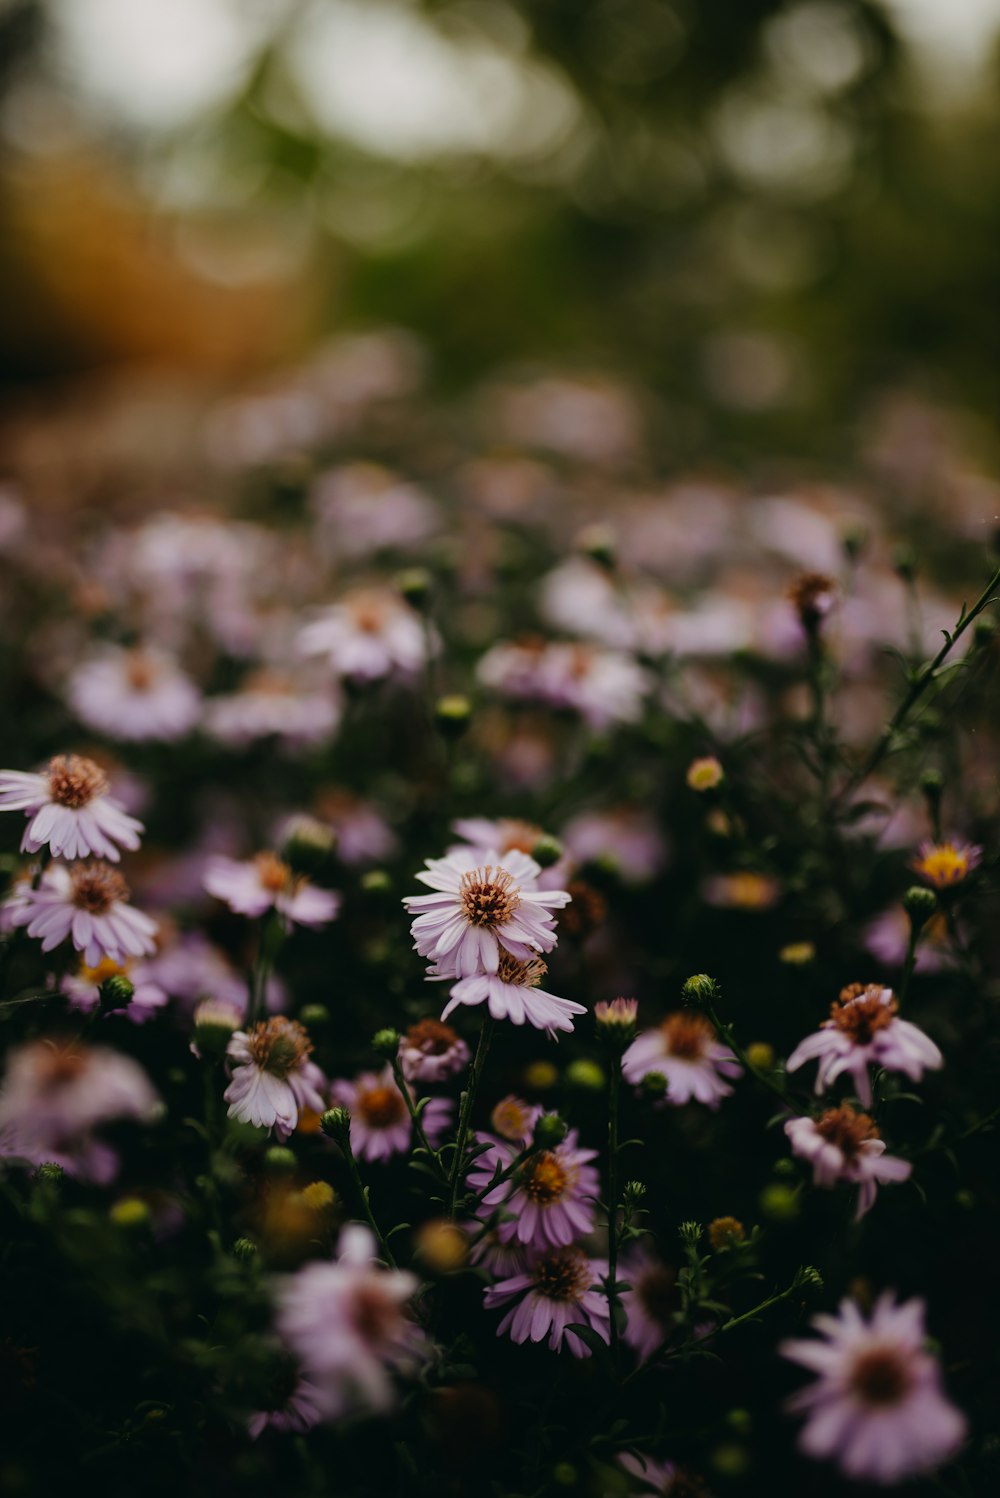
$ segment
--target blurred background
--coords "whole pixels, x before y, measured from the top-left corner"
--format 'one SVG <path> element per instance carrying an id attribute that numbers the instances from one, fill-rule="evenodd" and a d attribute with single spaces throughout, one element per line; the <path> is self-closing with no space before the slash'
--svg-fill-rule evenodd
<path id="1" fill-rule="evenodd" d="M 998 469 L 990 422 L 999 404 L 1000 0 L 296 0 L 0 0 L 0 264 L 6 309 L 0 327 L 0 433 L 6 477 L 61 489 L 80 483 L 97 441 L 169 477 L 197 412 L 224 390 L 266 384 L 335 337 L 376 327 L 405 329 L 423 341 L 432 390 L 464 393 L 494 371 L 560 369 L 598 387 L 607 376 L 641 392 L 658 465 L 667 471 L 714 464 L 745 473 L 781 460 L 835 479 L 863 454 L 889 474 L 927 472 L 952 443 L 983 473 Z"/>

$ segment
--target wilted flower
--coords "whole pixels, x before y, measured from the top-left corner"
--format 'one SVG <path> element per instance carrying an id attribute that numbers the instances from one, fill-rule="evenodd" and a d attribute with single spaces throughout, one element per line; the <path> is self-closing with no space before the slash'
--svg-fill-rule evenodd
<path id="1" fill-rule="evenodd" d="M 541 1249 L 569 1244 L 593 1229 L 594 1205 L 601 1189 L 598 1172 L 590 1162 L 597 1158 L 597 1151 L 579 1149 L 577 1131 L 571 1130 L 555 1148 L 532 1151 L 506 1182 L 487 1190 L 498 1167 L 506 1171 L 521 1151 L 524 1144 L 478 1135 L 479 1142 L 491 1146 L 477 1159 L 467 1178 L 470 1189 L 477 1194 L 484 1192 L 479 1212 L 486 1219 L 500 1205 L 512 1215 L 497 1228 L 500 1241 L 515 1240 L 528 1247 Z"/>
<path id="2" fill-rule="evenodd" d="M 483 1301 L 487 1309 L 499 1308 L 513 1301 L 497 1328 L 498 1336 L 508 1332 L 515 1343 L 547 1341 L 551 1351 L 560 1351 L 565 1345 L 575 1357 L 589 1357 L 592 1351 L 571 1327 L 575 1324 L 590 1326 L 604 1342 L 610 1338 L 608 1305 L 605 1293 L 596 1286 L 604 1267 L 589 1259 L 580 1248 L 565 1246 L 533 1257 L 525 1270 L 486 1289 Z"/>
<path id="3" fill-rule="evenodd" d="M 143 826 L 109 795 L 107 775 L 91 760 L 73 754 L 55 756 L 43 772 L 36 774 L 13 771 L 0 772 L 0 811 L 23 810 L 30 819 L 21 842 L 22 851 L 35 852 L 47 845 L 54 856 L 72 859 L 95 856 L 116 862 L 120 859 L 119 845 L 131 850 L 138 848 Z"/>
<path id="4" fill-rule="evenodd" d="M 829 1188 L 841 1181 L 860 1185 L 856 1218 L 860 1219 L 874 1204 L 878 1185 L 909 1179 L 913 1167 L 908 1162 L 885 1154 L 886 1147 L 872 1118 L 847 1104 L 827 1110 L 817 1118 L 801 1117 L 788 1120 L 784 1127 L 794 1153 L 812 1163 L 814 1184 Z"/>
<path id="5" fill-rule="evenodd" d="M 864 985 L 857 983 L 846 987 L 831 1007 L 831 1017 L 822 1023 L 819 1031 L 803 1040 L 787 1059 L 787 1070 L 793 1071 L 810 1060 L 819 1060 L 816 1092 L 826 1091 L 843 1071 L 849 1072 L 862 1105 L 868 1106 L 872 1099 L 869 1064 L 901 1072 L 918 1082 L 924 1071 L 938 1069 L 944 1064 L 938 1047 L 916 1025 L 898 1018 L 898 1004 L 891 990 L 879 984 Z"/>
<path id="6" fill-rule="evenodd" d="M 312 1385 L 325 1418 L 335 1418 L 354 1411 L 385 1412 L 395 1401 L 392 1373 L 414 1373 L 428 1351 L 423 1334 L 406 1313 L 407 1304 L 417 1288 L 416 1276 L 404 1271 L 378 1269 L 374 1263 L 375 1243 L 367 1228 L 352 1223 L 341 1232 L 338 1258 L 332 1263 L 312 1262 L 278 1286 L 276 1323 L 280 1335 L 301 1363 L 303 1373 Z"/>
<path id="7" fill-rule="evenodd" d="M 487 853 L 480 860 L 461 851 L 426 861 L 426 870 L 415 876 L 435 892 L 429 895 L 408 897 L 402 901 L 409 914 L 417 914 L 411 928 L 417 952 L 435 961 L 439 975 L 461 977 L 498 971 L 502 949 L 521 961 L 530 960 L 537 951 L 550 951 L 556 944 L 552 912 L 566 905 L 571 897 L 564 891 L 541 891 L 536 886 L 541 867 L 525 854 L 514 850 L 504 855 Z"/>
<path id="8" fill-rule="evenodd" d="M 650 1072 L 660 1073 L 667 1081 L 666 1102 L 679 1106 L 692 1098 L 716 1109 L 722 1098 L 733 1091 L 723 1078 L 739 1076 L 741 1069 L 732 1051 L 718 1040 L 714 1026 L 704 1015 L 688 1010 L 678 1010 L 668 1015 L 657 1029 L 643 1032 L 634 1040 L 622 1059 L 622 1070 L 627 1081 L 638 1086 Z"/>
<path id="9" fill-rule="evenodd" d="M 204 887 L 209 893 L 225 902 L 235 913 L 258 918 L 272 908 L 283 916 L 287 925 L 297 924 L 316 928 L 334 919 L 340 909 L 340 897 L 336 893 L 316 887 L 272 852 L 262 852 L 244 863 L 218 854 L 208 861 L 203 878 Z"/>
<path id="10" fill-rule="evenodd" d="M 308 1059 L 313 1049 L 307 1033 L 299 1023 L 281 1016 L 275 1016 L 248 1029 L 235 1031 L 228 1044 L 226 1054 L 232 1070 L 232 1079 L 223 1097 L 229 1105 L 228 1116 L 269 1130 L 273 1128 L 279 1141 L 288 1138 L 297 1125 L 300 1113 L 307 1109 L 320 1115 L 325 1107 L 323 1092 L 326 1080 L 318 1066 Z"/>
<path id="11" fill-rule="evenodd" d="M 431 1018 L 427 1018 L 410 1027 L 400 1041 L 399 1058 L 402 1071 L 406 1080 L 427 1083 L 438 1083 L 463 1070 L 469 1063 L 469 1050 L 466 1044 L 451 1027 Z"/>
<path id="12" fill-rule="evenodd" d="M 78 666 L 70 679 L 68 693 L 72 709 L 82 723 L 110 737 L 132 741 L 173 741 L 186 735 L 197 723 L 201 710 L 200 694 L 171 656 L 152 648 L 123 649 L 108 646 L 102 653 Z"/>
<path id="13" fill-rule="evenodd" d="M 352 1081 L 341 1079 L 334 1081 L 331 1088 L 332 1101 L 347 1110 L 350 1116 L 350 1141 L 354 1154 L 371 1162 L 385 1160 L 396 1154 L 408 1152 L 411 1147 L 413 1131 L 411 1119 L 402 1094 L 394 1079 L 391 1066 L 386 1065 L 380 1072 L 362 1072 Z M 450 1099 L 434 1098 L 425 1106 L 420 1122 L 432 1146 L 446 1129 L 453 1108 Z"/>
<path id="14" fill-rule="evenodd" d="M 783 1355 L 817 1373 L 819 1378 L 789 1401 L 792 1410 L 807 1412 L 807 1421 L 798 1441 L 807 1456 L 834 1458 L 848 1477 L 889 1485 L 937 1467 L 954 1455 L 966 1433 L 966 1420 L 943 1393 L 937 1361 L 924 1349 L 924 1302 L 916 1298 L 898 1305 L 889 1291 L 880 1297 L 868 1321 L 852 1301 L 842 1300 L 837 1316 L 819 1315 L 812 1320 L 825 1339 L 791 1340 L 780 1345 Z"/>
<path id="15" fill-rule="evenodd" d="M 40 939 L 42 950 L 48 952 L 69 937 L 88 965 L 94 967 L 106 958 L 122 964 L 130 957 L 142 957 L 154 952 L 156 922 L 128 904 L 129 890 L 121 874 L 102 861 L 92 860 L 68 865 L 53 865 L 44 873 L 36 889 L 24 881 L 17 885 L 4 907 L 5 920 L 12 926 L 26 928 L 28 936 Z"/>

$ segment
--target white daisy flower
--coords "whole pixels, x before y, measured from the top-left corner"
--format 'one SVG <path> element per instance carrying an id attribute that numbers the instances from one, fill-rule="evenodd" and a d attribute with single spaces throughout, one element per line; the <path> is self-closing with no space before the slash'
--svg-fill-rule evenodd
<path id="1" fill-rule="evenodd" d="M 155 951 L 156 921 L 128 905 L 129 889 L 120 873 L 101 860 L 92 860 L 68 866 L 56 865 L 46 871 L 36 889 L 23 880 L 3 907 L 4 925 L 26 928 L 28 936 L 41 940 L 42 950 L 48 952 L 70 937 L 89 967 L 96 967 L 105 957 L 122 964 L 130 957 L 143 957 Z"/>
<path id="2" fill-rule="evenodd" d="M 131 850 L 138 848 L 143 824 L 125 812 L 119 802 L 108 794 L 108 780 L 102 769 L 90 759 L 73 754 L 55 756 L 43 772 L 0 771 L 0 811 L 23 811 L 30 818 L 21 842 L 22 851 L 35 853 L 47 845 L 54 856 L 74 859 L 95 856 L 116 862 L 120 859 L 119 845 Z"/>

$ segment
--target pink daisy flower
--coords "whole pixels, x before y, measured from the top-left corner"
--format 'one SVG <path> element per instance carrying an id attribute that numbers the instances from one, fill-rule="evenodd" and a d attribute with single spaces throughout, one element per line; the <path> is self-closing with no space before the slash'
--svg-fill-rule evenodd
<path id="1" fill-rule="evenodd" d="M 440 1083 L 464 1070 L 469 1063 L 470 1055 L 467 1045 L 452 1028 L 432 1018 L 427 1018 L 410 1027 L 400 1041 L 399 1058 L 402 1071 L 407 1081 L 433 1084 Z"/>
<path id="2" fill-rule="evenodd" d="M 557 945 L 553 912 L 571 901 L 567 891 L 541 891 L 536 886 L 541 867 L 525 854 L 513 850 L 503 856 L 490 852 L 479 861 L 474 853 L 461 851 L 427 861 L 427 869 L 415 876 L 435 892 L 429 895 L 408 897 L 402 901 L 409 914 L 416 914 L 411 930 L 418 953 L 435 961 L 440 974 L 460 978 L 498 971 L 502 949 L 523 962 Z"/>
<path id="3" fill-rule="evenodd" d="M 87 726 L 110 737 L 130 741 L 174 741 L 187 735 L 197 723 L 201 712 L 201 695 L 173 658 L 153 648 L 122 649 L 108 646 L 102 653 L 78 666 L 69 681 L 68 696 L 75 715 Z"/>
<path id="4" fill-rule="evenodd" d="M 274 672 L 262 671 L 250 677 L 238 692 L 208 699 L 205 704 L 205 728 L 209 735 L 230 748 L 239 748 L 262 739 L 274 738 L 289 749 L 323 742 L 333 737 L 340 722 L 340 710 L 329 692 L 312 690 Z"/>
<path id="5" fill-rule="evenodd" d="M 575 642 L 552 644 L 547 648 L 541 673 L 544 694 L 553 706 L 575 710 L 594 730 L 603 731 L 615 725 L 636 723 L 641 719 L 646 695 L 651 683 L 650 675 L 628 654 L 588 644 Z"/>
<path id="6" fill-rule="evenodd" d="M 878 1185 L 907 1180 L 912 1172 L 911 1163 L 885 1154 L 886 1147 L 872 1118 L 847 1104 L 827 1110 L 816 1119 L 801 1117 L 788 1120 L 784 1126 L 794 1154 L 812 1163 L 814 1185 L 831 1188 L 841 1181 L 860 1185 L 856 1221 L 874 1205 Z"/>
<path id="7" fill-rule="evenodd" d="M 239 861 L 219 854 L 208 861 L 203 878 L 204 887 L 210 894 L 224 902 L 236 913 L 257 918 L 273 908 L 284 916 L 287 927 L 296 924 L 312 927 L 322 926 L 335 918 L 340 908 L 340 896 L 311 884 L 272 852 L 261 852 L 248 861 Z"/>
<path id="8" fill-rule="evenodd" d="M 852 1077 L 857 1095 L 864 1106 L 870 1105 L 872 1098 L 869 1065 L 902 1072 L 914 1081 L 919 1081 L 925 1070 L 939 1069 L 943 1064 L 943 1057 L 937 1046 L 914 1024 L 898 1018 L 898 1004 L 891 989 L 878 984 L 855 983 L 845 988 L 831 1007 L 831 1017 L 822 1023 L 819 1031 L 803 1040 L 787 1059 L 787 1070 L 791 1072 L 813 1059 L 819 1060 L 815 1091 L 827 1091 L 841 1073 L 846 1072 Z"/>
<path id="9" fill-rule="evenodd" d="M 121 874 L 102 861 L 94 860 L 69 865 L 56 865 L 47 869 L 36 889 L 21 881 L 3 907 L 7 924 L 26 928 L 28 936 L 40 939 L 43 951 L 50 951 L 69 937 L 88 965 L 94 967 L 106 957 L 118 963 L 154 952 L 156 924 L 150 917 L 128 905 L 129 890 Z"/>
<path id="10" fill-rule="evenodd" d="M 237 1030 L 230 1039 L 226 1053 L 232 1073 L 232 1079 L 224 1094 L 230 1118 L 274 1131 L 280 1141 L 287 1139 L 297 1125 L 300 1113 L 307 1109 L 320 1115 L 325 1109 L 324 1091 L 327 1080 L 317 1065 L 308 1059 L 313 1047 L 306 1031 L 299 1023 L 281 1016 L 275 1016 L 246 1030 Z"/>
<path id="11" fill-rule="evenodd" d="M 508 1332 L 515 1343 L 548 1341 L 549 1349 L 558 1352 L 565 1345 L 575 1357 L 590 1357 L 591 1349 L 571 1328 L 573 1324 L 590 1326 L 605 1343 L 610 1339 L 608 1308 L 604 1292 L 595 1286 L 605 1267 L 589 1259 L 580 1248 L 564 1246 L 536 1256 L 525 1270 L 486 1289 L 483 1302 L 488 1310 L 509 1306 L 498 1327 L 497 1336 Z"/>
<path id="12" fill-rule="evenodd" d="M 126 977 L 133 985 L 133 995 L 127 1007 L 122 1011 L 132 1023 L 141 1024 L 154 1017 L 156 1012 L 168 1004 L 168 996 L 159 984 L 149 977 L 144 964 L 123 963 L 104 958 L 94 967 L 82 962 L 75 973 L 65 975 L 58 985 L 68 999 L 72 1008 L 86 1014 L 92 1013 L 100 1005 L 100 986 L 110 978 L 118 976 Z"/>
<path id="13" fill-rule="evenodd" d="M 658 1028 L 638 1035 L 622 1056 L 622 1072 L 628 1082 L 637 1085 L 651 1072 L 661 1073 L 667 1080 L 666 1102 L 677 1106 L 694 1099 L 716 1109 L 722 1099 L 733 1091 L 724 1078 L 739 1076 L 742 1070 L 733 1053 L 718 1040 L 714 1027 L 704 1015 L 688 1010 L 679 1010 L 667 1015 Z"/>
<path id="14" fill-rule="evenodd" d="M 372 681 L 394 676 L 410 679 L 424 668 L 428 653 L 428 639 L 423 621 L 417 613 L 389 590 L 362 589 L 353 592 L 302 629 L 297 640 L 302 654 L 324 656 L 337 675 L 360 681 Z M 430 651 L 435 655 L 439 647 L 436 636 L 430 635 Z"/>
<path id="15" fill-rule="evenodd" d="M 651 1253 L 644 1241 L 623 1256 L 619 1264 L 618 1279 L 631 1287 L 619 1292 L 621 1303 L 626 1312 L 627 1320 L 623 1335 L 625 1342 L 634 1349 L 640 1363 L 652 1357 L 664 1343 L 675 1324 L 674 1315 L 681 1307 L 676 1271 Z"/>
<path id="16" fill-rule="evenodd" d="M 148 1123 L 157 1110 L 159 1099 L 144 1070 L 131 1058 L 107 1048 L 46 1039 L 33 1041 L 11 1050 L 0 1095 L 0 1130 L 4 1138 L 3 1154 L 38 1164 L 50 1160 L 81 1179 L 106 1184 L 117 1172 L 118 1158 L 114 1151 L 90 1136 L 94 1128 L 111 1120 L 130 1119 Z"/>
<path id="17" fill-rule="evenodd" d="M 590 1162 L 597 1158 L 597 1151 L 578 1148 L 578 1132 L 572 1129 L 563 1141 L 552 1149 L 532 1152 L 511 1178 L 491 1190 L 486 1190 L 498 1168 L 506 1171 L 523 1147 L 523 1141 L 508 1141 L 482 1134 L 476 1139 L 491 1146 L 477 1159 L 466 1180 L 474 1193 L 486 1192 L 478 1212 L 486 1220 L 500 1206 L 511 1215 L 497 1226 L 500 1241 L 513 1241 L 537 1250 L 565 1246 L 592 1230 L 595 1218 L 595 1204 L 600 1192 L 600 1177 Z"/>
<path id="18" fill-rule="evenodd" d="M 585 1006 L 550 994 L 538 986 L 547 971 L 547 963 L 535 956 L 521 962 L 508 951 L 500 951 L 498 971 L 461 978 L 450 990 L 450 999 L 442 1013 L 442 1021 L 459 1005 L 475 1006 L 485 1002 L 493 1019 L 509 1020 L 516 1025 L 530 1024 L 554 1037 L 557 1030 L 569 1033 L 573 1032 L 573 1016 L 586 1013 Z M 432 971 L 431 978 L 440 976 Z"/>
<path id="19" fill-rule="evenodd" d="M 853 1301 L 842 1300 L 837 1316 L 826 1314 L 814 1317 L 812 1323 L 825 1339 L 791 1340 L 780 1345 L 781 1354 L 820 1375 L 815 1382 L 792 1398 L 789 1408 L 808 1414 L 798 1444 L 809 1457 L 833 1458 L 847 1477 L 888 1485 L 934 1469 L 952 1457 L 962 1442 L 967 1428 L 965 1418 L 943 1393 L 938 1363 L 925 1349 L 924 1302 L 916 1298 L 899 1305 L 888 1291 L 879 1298 L 868 1321 Z"/>
<path id="20" fill-rule="evenodd" d="M 395 1403 L 392 1372 L 413 1373 L 429 1352 L 422 1331 L 410 1320 L 405 1307 L 419 1285 L 415 1276 L 405 1271 L 379 1269 L 374 1263 L 375 1243 L 367 1229 L 352 1223 L 341 1232 L 338 1259 L 332 1263 L 312 1262 L 281 1284 L 277 1294 L 277 1328 L 283 1340 L 300 1361 L 304 1375 L 316 1390 L 326 1419 L 360 1411 L 385 1412 Z"/>
<path id="21" fill-rule="evenodd" d="M 380 1161 L 410 1150 L 412 1142 L 412 1124 L 403 1096 L 395 1082 L 391 1066 L 387 1065 L 379 1072 L 362 1072 L 353 1081 L 337 1080 L 331 1086 L 332 1103 L 345 1107 L 351 1118 L 351 1147 L 356 1156 L 369 1161 Z M 434 1145 L 447 1128 L 452 1109 L 450 1099 L 435 1098 L 428 1103 L 421 1116 L 421 1122 L 430 1144 Z"/>
<path id="22" fill-rule="evenodd" d="M 143 825 L 110 796 L 108 779 L 100 767 L 91 760 L 72 754 L 55 756 L 43 772 L 35 774 L 12 771 L 0 772 L 0 810 L 23 810 L 30 819 L 21 842 L 22 851 L 35 852 L 47 845 L 54 856 L 70 859 L 95 856 L 116 862 L 120 859 L 119 845 L 131 850 L 138 848 Z"/>

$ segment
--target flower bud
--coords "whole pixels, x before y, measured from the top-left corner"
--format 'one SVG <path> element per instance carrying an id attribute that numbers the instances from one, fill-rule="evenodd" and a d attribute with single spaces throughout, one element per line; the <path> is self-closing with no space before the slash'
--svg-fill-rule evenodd
<path id="1" fill-rule="evenodd" d="M 324 1135 L 341 1145 L 344 1150 L 350 1148 L 350 1113 L 346 1108 L 339 1106 L 327 1110 L 320 1119 L 320 1127 Z"/>
<path id="2" fill-rule="evenodd" d="M 762 1072 L 769 1072 L 773 1070 L 775 1062 L 775 1054 L 773 1046 L 766 1042 L 757 1041 L 749 1044 L 746 1049 L 747 1058 L 753 1068 Z"/>
<path id="3" fill-rule="evenodd" d="M 552 1149 L 564 1140 L 568 1131 L 568 1125 L 557 1112 L 542 1113 L 536 1124 L 533 1133 L 533 1143 L 541 1149 Z"/>
<path id="4" fill-rule="evenodd" d="M 686 773 L 686 782 L 689 788 L 700 793 L 713 790 L 719 786 L 724 778 L 724 770 L 719 760 L 713 755 L 692 760 Z"/>
<path id="5" fill-rule="evenodd" d="M 792 1221 L 800 1214 L 796 1189 L 780 1182 L 772 1182 L 767 1185 L 759 1195 L 759 1204 L 762 1214 L 770 1220 L 776 1222 Z"/>
<path id="6" fill-rule="evenodd" d="M 623 1206 L 627 1216 L 638 1207 L 647 1194 L 647 1189 L 644 1183 L 636 1180 L 626 1181 L 622 1194 Z"/>
<path id="7" fill-rule="evenodd" d="M 606 1076 L 602 1067 L 596 1062 L 580 1057 L 567 1067 L 564 1075 L 567 1084 L 578 1089 L 590 1091 L 602 1091 L 606 1084 Z"/>
<path id="8" fill-rule="evenodd" d="M 530 856 L 543 868 L 548 868 L 554 865 L 563 857 L 564 851 L 562 843 L 556 838 L 547 834 L 539 838 L 532 848 Z"/>
<path id="9" fill-rule="evenodd" d="M 705 974 L 697 974 L 688 978 L 682 986 L 681 993 L 682 1000 L 686 1003 L 696 1005 L 710 1002 L 718 996 L 718 986 L 713 978 Z"/>
<path id="10" fill-rule="evenodd" d="M 579 551 L 608 570 L 613 570 L 617 561 L 617 537 L 613 527 L 602 523 L 594 523 L 584 527 L 576 537 L 576 546 Z"/>
<path id="11" fill-rule="evenodd" d="M 250 1239 L 244 1236 L 236 1239 L 232 1245 L 232 1252 L 234 1257 L 243 1262 L 250 1262 L 256 1257 L 258 1250 L 256 1244 Z"/>
<path id="12" fill-rule="evenodd" d="M 869 533 L 863 525 L 854 525 L 844 533 L 841 544 L 848 559 L 852 561 L 857 561 L 869 541 Z"/>
<path id="13" fill-rule="evenodd" d="M 331 1018 L 329 1010 L 325 1005 L 317 1003 L 310 1003 L 302 1007 L 299 1016 L 300 1022 L 310 1032 L 321 1029 L 329 1023 Z"/>
<path id="14" fill-rule="evenodd" d="M 666 1095 L 668 1088 L 667 1078 L 661 1072 L 651 1071 L 642 1078 L 641 1089 L 644 1094 L 655 1100 L 663 1099 Z"/>
<path id="15" fill-rule="evenodd" d="M 388 872 L 382 869 L 370 869 L 363 874 L 360 881 L 361 888 L 366 894 L 383 895 L 392 891 L 392 880 Z"/>
<path id="16" fill-rule="evenodd" d="M 113 1204 L 109 1212 L 109 1217 L 113 1225 L 125 1231 L 139 1231 L 149 1227 L 151 1219 L 149 1207 L 145 1201 L 137 1197 L 126 1197 Z"/>
<path id="17" fill-rule="evenodd" d="M 305 814 L 296 816 L 286 825 L 281 853 L 282 858 L 295 873 L 310 875 L 320 869 L 335 849 L 337 838 L 335 831 L 330 825 Z"/>
<path id="18" fill-rule="evenodd" d="M 230 1039 L 243 1022 L 243 1017 L 238 1007 L 228 1001 L 209 998 L 199 1004 L 194 1011 L 194 1025 L 192 1049 L 198 1057 L 208 1060 L 217 1060 L 224 1056 Z"/>
<path id="19" fill-rule="evenodd" d="M 811 572 L 804 574 L 797 579 L 789 590 L 789 597 L 807 634 L 811 636 L 818 636 L 823 621 L 832 608 L 836 592 L 836 585 L 833 580 L 823 574 Z"/>
<path id="20" fill-rule="evenodd" d="M 396 578 L 396 585 L 403 598 L 415 609 L 421 610 L 428 604 L 433 581 L 430 573 L 425 568 L 413 567 L 400 572 Z"/>
<path id="21" fill-rule="evenodd" d="M 452 694 L 441 697 L 436 701 L 434 710 L 435 718 L 439 731 L 447 738 L 460 738 L 468 728 L 472 714 L 472 705 L 469 698 L 460 694 Z"/>
<path id="22" fill-rule="evenodd" d="M 911 582 L 916 576 L 918 568 L 917 557 L 912 547 L 903 544 L 896 547 L 893 556 L 893 567 L 899 577 L 904 581 Z"/>
<path id="23" fill-rule="evenodd" d="M 558 1083 L 558 1070 L 550 1061 L 538 1060 L 530 1063 L 525 1069 L 523 1075 L 523 1080 L 525 1087 L 532 1091 L 548 1091 Z"/>
<path id="24" fill-rule="evenodd" d="M 65 1176 L 64 1167 L 54 1162 L 42 1162 L 34 1173 L 34 1179 L 39 1182 L 50 1184 L 58 1184 L 62 1182 Z"/>
<path id="25" fill-rule="evenodd" d="M 625 1050 L 635 1036 L 636 1029 L 638 1004 L 636 1000 L 619 997 L 608 1003 L 602 1000 L 596 1004 L 594 1012 L 595 1024 L 598 1037 L 612 1052 L 621 1053 Z"/>
<path id="26" fill-rule="evenodd" d="M 913 931 L 919 931 L 936 912 L 938 908 L 938 900 L 933 890 L 922 886 L 911 886 L 903 895 L 903 905 L 909 917 Z"/>
<path id="27" fill-rule="evenodd" d="M 123 974 L 115 974 L 100 985 L 99 992 L 100 1007 L 102 1012 L 109 1013 L 127 1008 L 131 1002 L 135 991 L 133 983 Z"/>
<path id="28" fill-rule="evenodd" d="M 297 1158 L 294 1152 L 285 1146 L 279 1145 L 272 1145 L 266 1151 L 263 1158 L 263 1164 L 265 1171 L 268 1175 L 278 1177 L 292 1173 L 297 1167 Z"/>
<path id="29" fill-rule="evenodd" d="M 389 1027 L 377 1031 L 371 1041 L 372 1048 L 378 1055 L 388 1060 L 394 1059 L 398 1052 L 401 1037 L 398 1031 Z"/>
<path id="30" fill-rule="evenodd" d="M 431 1271 L 442 1274 L 461 1268 L 468 1259 L 469 1239 L 459 1226 L 442 1219 L 429 1222 L 421 1226 L 417 1233 L 415 1242 L 416 1250 L 421 1259 Z"/>

